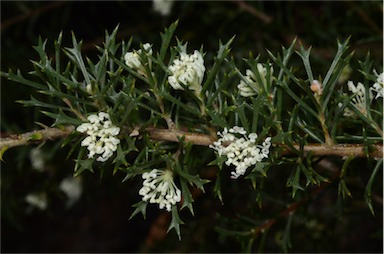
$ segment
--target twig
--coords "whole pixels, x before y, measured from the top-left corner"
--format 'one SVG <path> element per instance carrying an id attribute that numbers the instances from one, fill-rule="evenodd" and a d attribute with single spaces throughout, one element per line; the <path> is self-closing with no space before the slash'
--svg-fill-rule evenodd
<path id="1" fill-rule="evenodd" d="M 266 220 L 264 223 L 257 227 L 252 230 L 252 233 L 256 236 L 261 233 L 268 229 L 278 221 L 278 219 L 285 217 L 295 212 L 299 207 L 307 202 L 312 198 L 316 197 L 322 190 L 331 185 L 331 183 L 339 178 L 339 170 L 337 170 L 332 176 L 329 182 L 324 182 L 316 188 L 312 190 L 309 194 L 304 196 L 304 197 L 297 201 L 288 205 L 287 208 L 282 211 L 275 217 L 271 219 Z"/>
<path id="2" fill-rule="evenodd" d="M 70 133 L 74 131 L 75 127 L 71 125 L 72 126 L 67 126 L 62 129 L 56 128 L 48 128 L 40 130 L 25 133 L 21 134 L 13 134 L 6 138 L 0 138 L 0 151 L 4 149 L 4 148 L 8 149 L 13 147 L 26 145 L 36 143 L 40 143 L 49 140 L 53 140 L 67 137 Z"/>
<path id="3" fill-rule="evenodd" d="M 54 128 L 49 128 L 17 135 L 11 135 L 5 138 L 0 138 L 0 151 L 5 147 L 10 148 L 48 140 L 53 140 L 67 137 L 76 128 L 73 126 L 68 126 L 62 129 Z M 144 130 L 149 134 L 151 139 L 156 140 L 164 141 L 179 142 L 179 138 L 183 138 L 187 142 L 191 142 L 196 145 L 207 146 L 211 145 L 217 138 L 207 134 L 183 131 L 176 129 L 171 130 L 169 129 L 162 129 L 149 127 Z M 315 156 L 321 156 L 330 155 L 343 157 L 345 156 L 366 157 L 366 152 L 364 151 L 365 145 L 363 144 L 336 144 L 332 145 L 320 144 L 308 144 L 303 147 L 304 154 L 308 154 L 310 153 Z M 369 156 L 376 158 L 383 158 L 383 144 L 375 144 L 370 147 Z M 273 146 L 283 149 L 281 155 L 287 155 L 294 154 L 294 152 L 288 145 L 279 143 Z M 292 145 L 296 150 L 300 150 L 300 146 L 297 144 Z"/>
<path id="4" fill-rule="evenodd" d="M 67 2 L 63 1 L 57 1 L 59 2 L 55 2 L 48 4 L 45 5 L 36 9 L 32 10 L 11 18 L 1 23 L 1 30 L 3 30 L 15 24 L 23 21 L 33 16 L 37 16 L 52 9 L 57 8 L 61 6 Z"/>
<path id="5" fill-rule="evenodd" d="M 271 23 L 273 19 L 273 18 L 266 14 L 262 12 L 257 10 L 257 9 L 241 0 L 233 0 L 234 2 L 238 4 L 240 8 L 249 13 L 253 15 L 259 19 L 263 22 L 267 24 Z"/>

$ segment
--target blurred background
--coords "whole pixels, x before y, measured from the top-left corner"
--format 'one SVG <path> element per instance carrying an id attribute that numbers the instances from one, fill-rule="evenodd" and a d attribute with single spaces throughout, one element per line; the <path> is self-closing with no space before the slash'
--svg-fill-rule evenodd
<path id="1" fill-rule="evenodd" d="M 37 60 L 38 56 L 31 46 L 37 45 L 38 38 L 48 39 L 47 52 L 53 54 L 53 42 L 62 30 L 64 46 L 71 46 L 71 31 L 83 42 L 83 51 L 86 56 L 94 56 L 98 53 L 94 45 L 102 45 L 106 30 L 110 32 L 119 24 L 118 39 L 127 41 L 133 35 L 133 48 L 138 48 L 140 43 L 148 42 L 159 47 L 160 33 L 174 21 L 179 20 L 179 25 L 175 33 L 178 38 L 188 42 L 189 51 L 203 46 L 208 55 L 216 55 L 219 40 L 225 42 L 236 34 L 231 53 L 239 62 L 251 52 L 255 56 L 260 54 L 262 59 L 266 59 L 266 48 L 273 53 L 281 52 L 281 46 L 288 47 L 296 36 L 304 47 L 313 46 L 311 60 L 316 69 L 315 76 L 325 76 L 337 49 L 337 40 L 343 41 L 351 35 L 351 49 L 356 53 L 350 65 L 355 71 L 358 67 L 357 59 L 363 60 L 369 51 L 374 62 L 374 68 L 382 73 L 383 57 L 383 1 L 234 1 L 173 1 L 168 14 L 155 10 L 153 1 L 1 1 L 1 70 L 6 72 L 9 68 L 26 73 L 32 70 L 30 59 Z M 128 220 L 133 210 L 131 205 L 137 202 L 141 180 L 122 183 L 123 175 L 105 172 L 102 179 L 99 173 L 85 172 L 77 182 L 65 181 L 73 172 L 73 160 L 65 158 L 69 148 L 60 149 L 59 144 L 48 142 L 38 150 L 35 146 L 18 147 L 7 151 L 1 164 L 1 252 L 240 252 L 243 244 L 237 239 L 219 234 L 215 227 L 230 225 L 230 219 L 238 219 L 236 214 L 246 208 L 257 214 L 257 204 L 248 204 L 247 190 L 241 189 L 241 183 L 223 192 L 230 200 L 222 206 L 218 200 L 211 198 L 212 186 L 207 185 L 207 195 L 196 195 L 195 217 L 190 216 L 187 212 L 180 214 L 187 225 L 181 227 L 183 241 L 178 241 L 175 232 L 166 233 L 169 221 L 169 215 L 149 205 L 146 221 L 140 215 Z M 375 184 L 376 193 L 374 205 L 376 215 L 372 216 L 363 200 L 364 186 L 370 174 L 360 174 L 367 163 L 363 160 L 355 162 L 356 171 L 351 172 L 352 192 L 355 198 L 341 201 L 337 196 L 337 185 L 331 187 L 321 197 L 305 207 L 305 215 L 292 223 L 292 252 L 382 252 L 382 171 L 378 174 Z M 29 98 L 34 92 L 28 87 L 10 82 L 1 78 L 1 136 L 40 129 L 39 122 L 49 126 L 53 121 L 45 118 L 36 109 L 23 107 L 14 101 Z M 281 252 L 279 240 L 285 225 L 283 220 L 272 227 L 263 248 L 264 252 Z M 268 187 L 279 197 L 283 197 L 287 191 L 283 182 L 277 182 Z M 259 219 L 271 217 L 277 211 L 267 203 Z M 37 196 L 46 201 L 42 204 L 34 202 Z M 357 72 L 352 72 L 351 79 L 362 76 Z M 36 162 L 36 157 L 43 157 L 43 162 Z M 255 207 L 241 207 L 246 204 Z"/>

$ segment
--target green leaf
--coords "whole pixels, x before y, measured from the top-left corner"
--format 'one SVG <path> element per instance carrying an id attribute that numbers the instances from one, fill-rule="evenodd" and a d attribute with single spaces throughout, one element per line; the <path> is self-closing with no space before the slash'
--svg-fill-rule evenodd
<path id="1" fill-rule="evenodd" d="M 328 82 L 334 72 L 334 70 L 335 68 L 342 56 L 346 51 L 349 47 L 349 45 L 348 47 L 350 37 L 348 37 L 345 41 L 345 42 L 341 44 L 338 40 L 337 45 L 338 43 L 338 49 L 334 59 L 323 81 L 323 94 L 328 94 L 329 91 L 331 91 Z"/>
<path id="2" fill-rule="evenodd" d="M 31 107 L 39 107 L 53 109 L 62 109 L 67 111 L 71 110 L 67 108 L 63 108 L 63 106 L 60 106 L 56 104 L 45 103 L 41 101 L 38 100 L 31 95 L 30 98 L 30 100 L 17 100 L 15 101 L 24 105 L 24 106 Z"/>
<path id="3" fill-rule="evenodd" d="M 310 53 L 312 47 L 309 47 L 306 51 L 302 45 L 300 45 L 300 51 L 296 51 L 298 55 L 302 58 L 304 66 L 308 76 L 310 83 L 312 83 L 314 79 L 313 76 L 311 67 L 309 59 Z"/>
<path id="4" fill-rule="evenodd" d="M 326 109 L 328 102 L 329 102 L 331 97 L 334 93 L 335 87 L 338 82 L 338 80 L 345 66 L 347 65 L 354 54 L 354 52 L 352 52 L 344 59 L 340 59 L 333 71 L 333 75 L 330 78 L 327 85 L 326 88 L 323 82 L 323 87 L 322 100 L 322 107 Z"/>
<path id="5" fill-rule="evenodd" d="M 133 218 L 134 216 L 140 212 L 142 213 L 144 219 L 146 219 L 146 210 L 148 203 L 144 201 L 141 201 L 133 205 L 132 206 L 132 207 L 136 207 L 136 208 L 130 217 L 129 220 Z"/>
<path id="6" fill-rule="evenodd" d="M 340 179 L 338 188 L 338 192 L 339 196 L 341 194 L 344 199 L 347 196 L 352 198 L 351 192 L 349 190 L 346 185 L 344 178 L 346 174 L 348 166 L 350 163 L 355 157 L 353 156 L 348 156 L 345 160 L 342 167 L 340 174 Z"/>
<path id="7" fill-rule="evenodd" d="M 178 236 L 179 240 L 181 240 L 180 224 L 184 224 L 184 223 L 180 218 L 178 214 L 177 206 L 173 205 L 172 208 L 172 218 L 171 222 L 167 231 L 168 232 L 172 229 L 174 229 L 176 232 Z"/>
<path id="8" fill-rule="evenodd" d="M 290 96 L 293 99 L 307 112 L 311 114 L 318 119 L 319 119 L 319 115 L 305 102 L 303 98 L 299 98 L 289 87 L 286 82 L 287 81 L 283 81 L 277 84 L 280 84 L 283 88 Z"/>
<path id="9" fill-rule="evenodd" d="M 222 174 L 218 173 L 215 180 L 214 191 L 214 195 L 216 198 L 217 196 L 220 201 L 222 205 L 224 205 L 221 189 L 221 175 Z"/>
<path id="10" fill-rule="evenodd" d="M 9 70 L 8 73 L 2 72 L 0 72 L 1 76 L 6 78 L 12 81 L 14 81 L 31 87 L 42 90 L 46 89 L 46 86 L 39 83 L 34 82 L 27 79 L 23 77 L 19 69 L 15 75 L 12 71 L 13 70 Z"/>
<path id="11" fill-rule="evenodd" d="M 192 107 L 184 103 L 183 103 L 179 100 L 174 97 L 167 92 L 163 91 L 165 92 L 159 92 L 159 95 L 163 98 L 173 103 L 178 106 L 179 106 L 188 112 L 196 116 L 200 116 L 201 115 L 200 111 L 195 108 Z"/>
<path id="12" fill-rule="evenodd" d="M 8 150 L 9 147 L 5 145 L 4 147 L 3 145 L 0 151 L 0 161 L 3 161 L 4 163 L 3 157 L 6 150 Z"/>
<path id="13" fill-rule="evenodd" d="M 294 198 L 296 194 L 297 190 L 304 190 L 300 185 L 300 175 L 301 169 L 298 165 L 294 171 L 288 179 L 286 186 L 288 187 L 292 187 L 292 198 Z"/>
<path id="14" fill-rule="evenodd" d="M 378 160 L 368 181 L 365 191 L 364 196 L 365 201 L 367 204 L 373 216 L 374 214 L 375 216 L 373 207 L 372 205 L 371 192 L 371 191 L 373 183 L 378 172 L 382 169 L 383 159 L 382 157 L 380 160 Z"/>
<path id="15" fill-rule="evenodd" d="M 72 124 L 77 126 L 83 123 L 83 121 L 76 118 L 69 117 L 69 116 L 64 113 L 62 109 L 60 109 L 58 114 L 53 113 L 45 111 L 42 111 L 44 114 L 56 120 L 55 121 L 52 125 L 53 126 L 63 125 Z"/>
<path id="16" fill-rule="evenodd" d="M 170 25 L 170 27 L 165 29 L 164 33 L 160 33 L 160 34 L 162 41 L 161 47 L 160 50 L 160 59 L 163 60 L 164 60 L 166 53 L 169 47 L 170 42 L 176 29 L 178 25 L 178 20 L 176 21 Z"/>
<path id="17" fill-rule="evenodd" d="M 218 53 L 215 59 L 214 64 L 208 75 L 206 80 L 202 86 L 202 89 L 201 94 L 204 94 L 210 84 L 212 84 L 219 69 L 222 63 L 227 56 L 230 52 L 230 47 L 235 37 L 234 35 L 231 39 L 229 39 L 227 43 L 223 45 L 221 41 L 219 41 L 219 48 Z"/>
<path id="18" fill-rule="evenodd" d="M 194 217 L 194 212 L 192 204 L 194 200 L 193 199 L 192 195 L 188 187 L 187 183 L 184 178 L 182 178 L 180 179 L 182 192 L 183 199 L 183 203 L 181 209 L 182 210 L 186 206 Z"/>
<path id="19" fill-rule="evenodd" d="M 287 253 L 289 248 L 291 248 L 291 236 L 290 238 L 291 232 L 291 227 L 294 213 L 292 211 L 288 216 L 288 220 L 283 234 L 282 241 L 282 246 L 285 253 Z"/>
<path id="20" fill-rule="evenodd" d="M 76 39 L 75 35 L 72 31 L 72 38 L 73 48 L 65 48 L 65 52 L 67 55 L 80 69 L 86 82 L 86 84 L 91 84 L 90 75 L 86 69 L 84 62 L 82 58 L 81 51 L 82 41 L 81 41 L 78 43 Z"/>
<path id="21" fill-rule="evenodd" d="M 86 170 L 88 170 L 93 173 L 94 172 L 92 167 L 94 160 L 95 159 L 84 159 L 86 160 L 77 159 L 76 162 L 74 173 L 74 177 L 78 176 L 79 175 Z"/>
<path id="22" fill-rule="evenodd" d="M 176 165 L 175 169 L 180 176 L 181 177 L 185 179 L 189 184 L 194 185 L 199 189 L 204 192 L 205 192 L 203 185 L 209 182 L 209 180 L 203 179 L 200 178 L 199 175 L 192 175 L 182 170 L 179 161 L 176 161 Z"/>

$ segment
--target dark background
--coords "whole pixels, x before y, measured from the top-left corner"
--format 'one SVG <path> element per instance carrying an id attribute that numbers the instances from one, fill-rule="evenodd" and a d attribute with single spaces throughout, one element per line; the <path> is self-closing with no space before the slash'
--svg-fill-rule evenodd
<path id="1" fill-rule="evenodd" d="M 152 1 L 1 1 L 1 70 L 18 69 L 24 74 L 33 68 L 29 60 L 39 58 L 31 46 L 37 44 L 39 36 L 48 39 L 48 52 L 53 52 L 53 42 L 62 30 L 64 46 L 71 46 L 71 31 L 79 39 L 83 39 L 83 54 L 91 56 L 97 54 L 94 45 L 101 45 L 106 30 L 110 32 L 119 24 L 118 38 L 126 40 L 133 36 L 133 47 L 137 48 L 140 42 L 149 42 L 159 46 L 161 32 L 173 22 L 179 20 L 176 37 L 188 42 L 188 49 L 204 47 L 204 51 L 214 55 L 217 50 L 219 39 L 225 42 L 234 35 L 237 35 L 232 45 L 232 55 L 238 59 L 248 56 L 249 52 L 265 58 L 267 49 L 274 53 L 280 52 L 282 46 L 288 47 L 295 36 L 306 47 L 313 45 L 311 60 L 313 65 L 318 67 L 318 75 L 325 75 L 337 48 L 337 39 L 342 41 L 351 35 L 351 50 L 355 50 L 355 59 L 363 59 L 370 52 L 377 70 L 382 72 L 383 56 L 382 24 L 383 6 L 381 1 L 269 1 L 175 1 L 170 16 L 162 16 L 152 10 Z M 1 217 L 1 252 L 240 252 L 241 244 L 235 238 L 224 238 L 215 231 L 215 226 L 225 220 L 218 213 L 233 219 L 238 209 L 247 198 L 246 191 L 239 186 L 232 187 L 223 194 L 238 201 L 230 201 L 223 206 L 215 199 L 208 197 L 213 186 L 207 185 L 207 195 L 196 196 L 195 217 L 190 216 L 187 212 L 180 213 L 187 225 L 182 227 L 183 241 L 178 241 L 175 232 L 165 233 L 169 219 L 168 214 L 149 206 L 146 221 L 140 215 L 128 221 L 133 209 L 131 205 L 139 201 L 138 192 L 141 180 L 122 183 L 123 175 L 105 174 L 101 180 L 99 173 L 86 172 L 83 177 L 83 197 L 72 209 L 65 209 L 57 185 L 63 178 L 73 173 L 73 161 L 66 158 L 67 148 L 60 149 L 52 143 L 47 143 L 43 148 L 47 156 L 46 170 L 42 173 L 31 170 L 29 152 L 32 146 L 15 148 L 7 152 L 1 165 L 2 212 Z M 351 188 L 355 198 L 342 201 L 337 197 L 337 186 L 333 186 L 318 199 L 305 207 L 307 217 L 302 217 L 296 221 L 292 235 L 292 252 L 382 252 L 382 199 L 380 191 L 374 204 L 377 213 L 374 218 L 363 201 L 361 184 Z M 35 109 L 23 107 L 14 100 L 27 99 L 33 92 L 30 88 L 1 79 L 1 135 L 6 136 L 12 133 L 20 133 L 41 128 L 34 122 L 52 123 Z M 42 212 L 37 210 L 27 213 L 24 196 L 31 191 L 45 189 L 50 191 L 48 210 Z M 273 228 L 265 247 L 265 252 L 280 252 L 273 235 L 278 235 L 285 225 L 277 223 Z M 286 192 L 281 182 L 269 187 L 282 193 Z M 369 174 L 355 174 L 361 183 L 366 183 Z M 259 18 L 255 9 L 270 18 L 270 22 Z M 355 167 L 364 170 L 366 162 L 357 163 Z M 376 179 L 382 187 L 382 171 Z M 359 64 L 355 61 L 350 64 L 356 68 Z M 359 74 L 353 73 L 351 79 Z M 266 205 L 265 212 L 269 211 Z"/>

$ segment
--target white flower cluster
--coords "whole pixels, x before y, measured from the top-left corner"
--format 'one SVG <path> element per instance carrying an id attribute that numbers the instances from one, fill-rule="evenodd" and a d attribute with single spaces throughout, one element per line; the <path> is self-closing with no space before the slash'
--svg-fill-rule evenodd
<path id="1" fill-rule="evenodd" d="M 180 58 L 174 60 L 171 66 L 169 66 L 169 70 L 171 71 L 172 75 L 168 77 L 168 82 L 174 89 L 179 90 L 184 90 L 183 86 L 187 87 L 192 90 L 199 94 L 201 91 L 201 85 L 203 78 L 205 70 L 204 61 L 202 56 L 199 51 L 195 50 L 194 53 L 189 55 L 184 52 L 180 53 Z"/>
<path id="2" fill-rule="evenodd" d="M 374 72 L 377 77 L 376 81 L 373 85 L 369 90 L 369 94 L 367 96 L 365 86 L 360 82 L 359 81 L 356 87 L 352 81 L 348 81 L 347 83 L 348 89 L 351 93 L 355 95 L 355 97 L 351 100 L 351 104 L 352 104 L 364 115 L 368 114 L 367 113 L 367 98 L 371 103 L 373 99 L 373 96 L 372 91 L 376 92 L 375 100 L 376 99 L 380 97 L 383 97 L 383 87 L 384 73 L 378 74 L 375 70 Z M 357 117 L 357 115 L 351 110 L 347 108 L 346 108 L 343 115 L 347 117 Z M 341 107 L 342 103 L 337 104 Z"/>
<path id="3" fill-rule="evenodd" d="M 30 152 L 30 159 L 32 166 L 32 168 L 40 172 L 44 171 L 45 165 L 45 160 L 44 155 L 41 148 L 33 148 Z"/>
<path id="4" fill-rule="evenodd" d="M 370 89 L 377 93 L 375 99 L 379 98 L 380 97 L 384 98 L 383 94 L 384 82 L 384 73 L 378 74 L 376 73 L 378 72 L 374 71 L 377 78 L 376 82 L 374 83 L 372 88 Z"/>
<path id="5" fill-rule="evenodd" d="M 153 9 L 157 12 L 164 16 L 166 16 L 170 14 L 171 13 L 171 9 L 174 2 L 174 0 L 153 0 Z"/>
<path id="6" fill-rule="evenodd" d="M 154 169 L 149 172 L 145 172 L 142 176 L 143 180 L 144 178 L 143 187 L 139 191 L 139 195 L 143 196 L 142 200 L 146 202 L 155 203 L 159 204 L 160 209 L 166 208 L 167 211 L 171 211 L 171 207 L 181 200 L 181 193 L 180 189 L 178 189 L 173 180 L 173 172 L 169 170 Z"/>
<path id="7" fill-rule="evenodd" d="M 366 93 L 365 86 L 360 82 L 359 81 L 356 87 L 352 81 L 348 81 L 347 84 L 348 86 L 348 90 L 354 94 L 355 94 L 355 96 L 351 101 L 351 102 L 361 113 L 365 115 L 367 114 L 366 105 Z M 356 114 L 351 110 L 347 108 L 346 108 L 343 114 L 344 116 L 349 117 L 356 117 Z M 368 98 L 370 100 L 372 100 L 372 95 L 373 94 L 369 93 Z M 338 103 L 339 107 L 341 107 L 342 103 Z"/>
<path id="8" fill-rule="evenodd" d="M 229 129 L 229 131 L 226 127 L 222 133 L 218 132 L 217 134 L 222 138 L 210 145 L 210 148 L 216 150 L 219 156 L 225 155 L 227 159 L 225 163 L 227 166 L 231 165 L 235 166 L 235 171 L 231 172 L 231 178 L 236 179 L 240 176 L 245 174 L 247 168 L 251 166 L 256 164 L 257 162 L 261 162 L 264 158 L 268 158 L 269 153 L 269 149 L 271 145 L 271 138 L 268 136 L 262 144 L 263 145 L 259 145 L 255 142 L 258 136 L 256 133 L 251 133 L 247 136 L 246 130 L 242 127 L 235 126 Z"/>
<path id="9" fill-rule="evenodd" d="M 68 177 L 62 180 L 59 186 L 60 190 L 64 192 L 68 198 L 66 205 L 67 207 L 71 207 L 72 205 L 78 201 L 82 194 L 82 178 L 79 176 L 75 177 Z"/>
<path id="10" fill-rule="evenodd" d="M 97 157 L 97 161 L 105 162 L 113 155 L 114 150 L 116 152 L 117 146 L 121 141 L 115 137 L 119 134 L 120 128 L 113 125 L 108 114 L 101 111 L 98 115 L 94 114 L 87 117 L 89 123 L 84 123 L 78 126 L 76 130 L 82 133 L 86 133 L 88 136 L 81 142 L 81 146 L 86 146 L 89 151 L 88 158 L 93 158 L 95 154 L 100 156 Z"/>
<path id="11" fill-rule="evenodd" d="M 257 81 L 255 74 L 249 69 L 246 70 L 246 76 L 244 77 L 246 81 L 242 80 L 240 82 L 237 87 L 238 87 L 241 96 L 246 97 L 250 97 L 256 95 L 260 93 L 261 89 L 266 89 L 267 79 L 266 81 L 267 75 L 267 70 L 266 68 L 263 64 L 259 63 L 257 65 L 257 71 L 259 72 L 262 83 L 263 84 L 259 84 Z M 269 77 L 271 83 L 272 81 L 273 69 L 271 66 L 270 70 L 270 74 Z"/>
<path id="12" fill-rule="evenodd" d="M 28 194 L 25 198 L 25 201 L 33 207 L 39 208 L 40 210 L 44 210 L 47 208 L 48 204 L 47 200 L 47 196 L 45 192 L 40 192 L 42 193 L 32 193 Z"/>
<path id="13" fill-rule="evenodd" d="M 142 63 L 140 56 L 142 54 L 142 50 L 140 48 L 139 50 L 131 52 L 128 52 L 124 55 L 125 63 L 127 66 L 138 71 L 140 74 L 144 75 L 144 71 Z M 145 43 L 144 45 L 143 43 L 143 48 L 147 54 L 152 55 L 152 47 L 149 43 Z"/>

